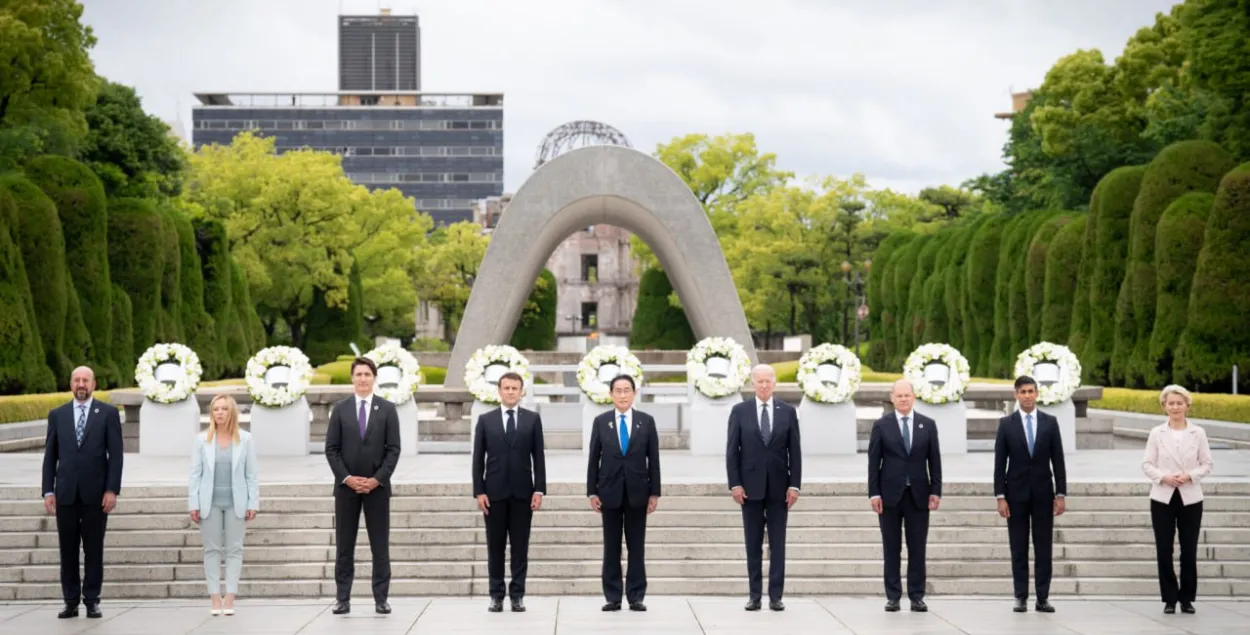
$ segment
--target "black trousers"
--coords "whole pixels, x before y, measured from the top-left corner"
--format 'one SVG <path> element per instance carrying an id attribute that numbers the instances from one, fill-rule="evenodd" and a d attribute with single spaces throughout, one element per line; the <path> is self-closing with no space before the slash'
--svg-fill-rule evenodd
<path id="1" fill-rule="evenodd" d="M 884 579 L 887 599 L 897 601 L 901 599 L 902 589 L 900 574 L 902 543 L 905 535 L 908 553 L 907 594 L 910 600 L 919 600 L 924 597 L 926 580 L 925 554 L 929 521 L 929 511 L 927 506 L 917 506 L 909 488 L 905 488 L 898 506 L 885 506 L 879 520 L 883 540 L 884 560 Z"/>
<path id="2" fill-rule="evenodd" d="M 644 600 L 647 586 L 645 567 L 645 541 L 647 514 L 646 507 L 632 507 L 627 504 L 619 508 L 602 510 L 604 549 L 602 569 L 602 584 L 605 597 L 608 602 L 620 602 L 622 598 L 622 582 L 621 559 L 622 529 L 628 550 L 628 565 L 625 594 L 627 602 L 640 602 Z"/>
<path id="3" fill-rule="evenodd" d="M 71 502 L 59 501 L 56 508 L 56 517 L 61 566 L 60 575 L 63 597 L 66 604 L 77 606 L 81 598 L 87 604 L 99 603 L 103 577 L 103 549 L 108 515 L 103 512 L 102 503 L 85 504 L 76 494 Z M 79 571 L 79 554 L 80 544 L 84 558 L 84 571 L 81 579 Z"/>
<path id="4" fill-rule="evenodd" d="M 525 584 L 528 562 L 528 547 L 533 513 L 530 499 L 509 499 L 492 501 L 485 519 L 487 542 L 489 586 L 490 597 L 501 600 L 505 595 L 504 572 L 504 560 L 506 547 L 511 543 L 511 582 L 508 586 L 508 596 L 517 600 L 525 596 Z"/>
<path id="5" fill-rule="evenodd" d="M 783 598 L 785 571 L 785 551 L 788 508 L 784 499 L 773 499 L 755 500 L 747 499 L 742 506 L 742 511 L 745 537 L 750 599 L 760 599 L 762 594 L 762 547 L 766 526 L 770 552 L 770 568 L 768 593 L 770 600 L 779 601 Z"/>
<path id="6" fill-rule="evenodd" d="M 390 500 L 389 493 L 379 488 L 366 495 L 358 494 L 346 486 L 338 486 L 335 491 L 336 557 L 335 569 L 336 595 L 338 601 L 349 601 L 355 572 L 355 549 L 361 513 L 363 509 L 372 557 L 372 593 L 376 603 L 385 602 L 388 596 L 391 573 L 389 557 L 389 518 Z"/>
<path id="7" fill-rule="evenodd" d="M 1007 521 L 1009 542 L 1011 554 L 1014 598 L 1028 600 L 1028 566 L 1030 529 L 1032 534 L 1036 599 L 1040 601 L 1047 600 L 1052 576 L 1053 555 L 1054 498 L 1033 498 L 1027 501 L 1008 502 L 1010 516 Z"/>
<path id="8" fill-rule="evenodd" d="M 1162 601 L 1172 605 L 1179 601 L 1192 603 L 1196 596 L 1197 576 L 1196 559 L 1203 507 L 1202 501 L 1188 506 L 1183 504 L 1179 491 L 1175 491 L 1168 505 L 1151 500 L 1151 517 L 1155 536 L 1158 571 Z M 1179 531 L 1180 555 L 1180 583 L 1178 588 L 1177 577 L 1173 567 L 1173 538 Z"/>

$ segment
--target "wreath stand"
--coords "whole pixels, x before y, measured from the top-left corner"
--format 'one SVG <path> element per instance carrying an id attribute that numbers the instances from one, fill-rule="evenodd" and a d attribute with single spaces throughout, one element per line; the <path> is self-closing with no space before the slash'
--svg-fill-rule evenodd
<path id="1" fill-rule="evenodd" d="M 819 402 L 804 396 L 798 408 L 798 416 L 804 450 L 813 454 L 853 455 L 858 452 L 858 436 L 856 407 L 853 401 L 832 404 Z"/>
<path id="2" fill-rule="evenodd" d="M 1049 405 L 1037 404 L 1037 410 L 1054 416 L 1058 421 L 1064 454 L 1066 455 L 1076 451 L 1076 413 L 1075 406 L 1071 399 L 1067 399 L 1061 402 Z M 1021 410 L 1018 400 L 1014 405 L 1014 412 Z"/>
<path id="3" fill-rule="evenodd" d="M 155 402 L 145 397 L 139 412 L 139 453 L 143 455 L 189 457 L 194 446 L 195 440 L 201 429 L 200 419 L 201 411 L 194 393 L 181 401 L 169 404 Z"/>
<path id="4" fill-rule="evenodd" d="M 939 434 L 939 443 L 942 456 L 967 453 L 968 449 L 967 436 L 967 405 L 962 399 L 958 401 L 941 404 L 930 404 L 917 399 L 913 410 L 934 420 Z"/>
<path id="5" fill-rule="evenodd" d="M 253 403 L 250 415 L 250 431 L 258 456 L 305 456 L 309 455 L 310 423 L 310 409 L 306 396 L 302 396 L 290 405 L 275 408 Z"/>

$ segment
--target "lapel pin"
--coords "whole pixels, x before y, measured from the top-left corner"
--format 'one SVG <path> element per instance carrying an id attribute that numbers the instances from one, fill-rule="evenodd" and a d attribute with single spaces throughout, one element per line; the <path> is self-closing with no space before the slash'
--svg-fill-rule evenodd
<path id="1" fill-rule="evenodd" d="M 923 429 L 923 425 L 922 423 L 918 425 L 919 430 L 920 429 Z"/>
<path id="2" fill-rule="evenodd" d="M 379 406 L 375 405 L 373 406 L 373 410 L 377 411 L 379 408 Z"/>

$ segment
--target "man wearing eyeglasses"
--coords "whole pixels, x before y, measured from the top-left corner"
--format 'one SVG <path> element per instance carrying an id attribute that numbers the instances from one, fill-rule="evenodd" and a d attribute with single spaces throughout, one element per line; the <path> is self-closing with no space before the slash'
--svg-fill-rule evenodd
<path id="1" fill-rule="evenodd" d="M 614 408 L 596 417 L 590 437 L 587 491 L 591 508 L 602 515 L 604 543 L 602 574 L 603 592 L 607 601 L 602 611 L 620 611 L 622 595 L 621 540 L 623 528 L 628 552 L 628 569 L 624 595 L 631 611 L 646 611 L 645 535 L 647 516 L 655 511 L 661 492 L 659 440 L 654 419 L 646 413 L 633 409 L 636 387 L 633 376 L 619 375 L 609 383 Z"/>

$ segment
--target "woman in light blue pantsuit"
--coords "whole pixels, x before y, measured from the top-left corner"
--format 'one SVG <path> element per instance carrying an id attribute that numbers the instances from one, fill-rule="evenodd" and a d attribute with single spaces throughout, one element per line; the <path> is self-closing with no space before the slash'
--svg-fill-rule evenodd
<path id="1" fill-rule="evenodd" d="M 189 507 L 191 519 L 200 525 L 203 544 L 206 581 L 212 604 L 212 615 L 233 615 L 235 597 L 241 570 L 245 522 L 254 519 L 259 507 L 259 491 L 256 452 L 249 433 L 239 429 L 237 404 L 231 396 L 222 394 L 214 398 L 210 405 L 210 425 L 205 433 L 197 436 L 192 452 L 192 465 L 189 482 Z M 220 574 L 224 553 L 226 568 L 226 597 L 222 603 Z"/>

